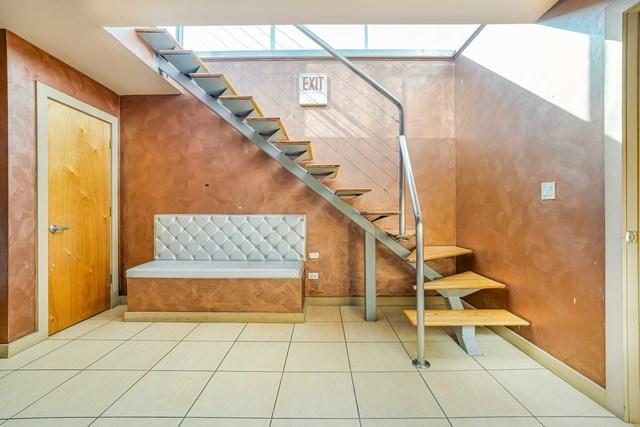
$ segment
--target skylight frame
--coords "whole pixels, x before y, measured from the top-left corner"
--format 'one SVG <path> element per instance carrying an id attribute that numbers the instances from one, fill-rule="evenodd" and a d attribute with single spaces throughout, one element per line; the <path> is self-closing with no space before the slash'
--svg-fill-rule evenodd
<path id="1" fill-rule="evenodd" d="M 454 60 L 465 49 L 484 27 L 484 25 L 477 25 L 467 38 L 455 49 L 428 50 L 416 49 L 368 49 L 369 33 L 369 25 L 363 24 L 364 39 L 365 47 L 361 49 L 337 49 L 341 54 L 353 58 L 410 59 L 437 60 Z M 253 50 L 252 49 L 234 50 L 195 50 L 196 54 L 202 58 L 227 60 L 238 59 L 317 59 L 330 57 L 323 49 L 278 49 L 275 42 L 276 38 L 276 25 L 269 25 L 269 48 Z M 175 27 L 175 33 L 178 40 L 186 49 L 190 47 L 184 45 L 184 27 Z"/>

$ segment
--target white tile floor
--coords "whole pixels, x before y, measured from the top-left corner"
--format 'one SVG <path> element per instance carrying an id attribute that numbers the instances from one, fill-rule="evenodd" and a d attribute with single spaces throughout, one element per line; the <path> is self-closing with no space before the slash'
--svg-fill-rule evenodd
<path id="1" fill-rule="evenodd" d="M 401 314 L 402 307 L 380 307 L 378 323 L 362 322 L 362 307 L 309 306 L 304 324 L 246 324 L 142 323 L 122 322 L 122 305 L 67 329 L 11 359 L 0 359 L 0 424 L 4 426 L 147 426 L 151 427 L 178 426 L 267 426 L 282 427 L 341 426 L 510 427 L 618 427 L 626 425 L 489 330 L 480 330 L 481 357 L 469 357 L 443 329 L 428 329 L 426 340 L 431 369 L 418 371 L 410 364 L 415 349 L 415 331 Z"/>

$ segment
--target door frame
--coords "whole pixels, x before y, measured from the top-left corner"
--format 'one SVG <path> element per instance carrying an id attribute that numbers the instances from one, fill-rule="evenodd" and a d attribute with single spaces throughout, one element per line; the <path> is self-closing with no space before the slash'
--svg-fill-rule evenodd
<path id="1" fill-rule="evenodd" d="M 624 264 L 624 278 L 625 285 L 623 290 L 624 332 L 624 365 L 625 375 L 624 394 L 625 420 L 636 423 L 640 421 L 640 280 L 639 269 L 640 265 L 638 235 L 640 215 L 640 182 L 640 141 L 639 128 L 640 98 L 639 94 L 640 64 L 640 3 L 623 13 L 623 130 L 625 197 L 625 230 L 636 231 L 635 239 L 625 245 Z"/>
<path id="2" fill-rule="evenodd" d="M 118 183 L 119 171 L 119 125 L 118 118 L 38 81 L 36 85 L 37 157 L 37 266 L 36 270 L 37 282 L 37 332 L 40 338 L 48 337 L 49 286 L 48 279 L 48 240 L 49 236 L 48 227 L 48 122 L 48 100 L 52 100 L 108 123 L 111 125 L 111 166 L 110 170 L 111 192 L 111 218 L 110 261 L 111 269 L 110 302 L 111 308 L 119 303 L 119 241 L 119 187 Z"/>

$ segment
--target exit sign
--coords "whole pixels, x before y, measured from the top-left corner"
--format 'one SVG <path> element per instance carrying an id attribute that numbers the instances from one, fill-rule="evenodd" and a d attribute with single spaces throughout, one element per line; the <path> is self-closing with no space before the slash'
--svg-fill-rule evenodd
<path id="1" fill-rule="evenodd" d="M 299 73 L 299 104 L 302 106 L 323 106 L 327 105 L 328 93 L 328 77 L 326 73 Z"/>

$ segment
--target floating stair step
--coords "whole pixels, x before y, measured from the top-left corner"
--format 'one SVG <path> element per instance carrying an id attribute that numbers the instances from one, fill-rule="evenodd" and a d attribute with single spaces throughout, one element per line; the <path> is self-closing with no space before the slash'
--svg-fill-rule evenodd
<path id="1" fill-rule="evenodd" d="M 158 28 L 137 28 L 135 31 L 151 49 L 153 49 L 156 53 L 162 50 L 171 50 L 179 48 L 179 44 L 171 34 L 166 29 Z"/>
<path id="2" fill-rule="evenodd" d="M 313 155 L 312 146 L 310 141 L 277 141 L 273 143 L 277 148 L 288 156 L 299 161 L 308 161 L 313 160 Z"/>
<path id="3" fill-rule="evenodd" d="M 389 235 L 395 239 L 399 239 L 399 228 L 397 227 L 386 227 L 382 228 L 382 230 Z M 416 234 L 416 231 L 412 229 L 409 229 L 405 230 L 405 237 L 408 239 L 414 239 Z"/>
<path id="4" fill-rule="evenodd" d="M 438 291 L 449 290 L 459 290 L 472 289 L 476 290 L 491 289 L 502 289 L 506 287 L 506 285 L 470 271 L 427 282 L 425 282 L 425 290 L 434 290 Z"/>
<path id="5" fill-rule="evenodd" d="M 424 246 L 424 257 L 425 261 L 429 261 L 460 256 L 471 254 L 472 250 L 455 246 Z M 409 255 L 410 256 L 406 259 L 411 262 L 415 262 L 417 257 L 416 250 Z"/>
<path id="6" fill-rule="evenodd" d="M 209 71 L 203 61 L 191 50 L 162 50 L 157 52 L 162 56 L 183 74 L 188 75 L 199 71 L 204 72 Z"/>
<path id="7" fill-rule="evenodd" d="M 310 174 L 319 179 L 335 179 L 337 176 L 341 165 L 329 164 L 307 164 L 303 166 L 308 170 Z"/>
<path id="8" fill-rule="evenodd" d="M 249 117 L 246 121 L 249 126 L 256 130 L 262 136 L 269 140 L 289 140 L 288 135 L 280 118 L 278 117 Z"/>
<path id="9" fill-rule="evenodd" d="M 264 115 L 262 111 L 252 96 L 246 96 L 233 95 L 229 96 L 221 96 L 218 98 L 221 103 L 235 115 L 242 118 L 253 116 L 263 117 Z"/>
<path id="10" fill-rule="evenodd" d="M 363 211 L 359 213 L 370 221 L 373 222 L 392 216 L 399 215 L 400 213 L 399 211 L 385 210 L 378 211 Z"/>
<path id="11" fill-rule="evenodd" d="M 524 320 L 504 309 L 472 309 L 466 310 L 425 310 L 425 326 L 430 327 L 455 326 L 523 326 L 530 325 L 528 321 Z M 404 310 L 405 317 L 411 322 L 413 326 L 417 326 L 417 310 Z"/>
<path id="12" fill-rule="evenodd" d="M 372 191 L 372 189 L 370 188 L 339 188 L 334 190 L 334 192 L 337 196 L 342 197 L 357 197 Z"/>
<path id="13" fill-rule="evenodd" d="M 206 93 L 214 97 L 218 97 L 225 93 L 236 95 L 237 91 L 222 73 L 191 73 L 190 76 L 196 84 L 202 88 Z"/>

